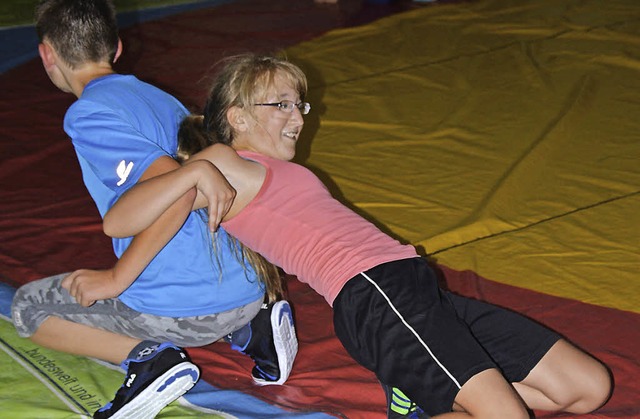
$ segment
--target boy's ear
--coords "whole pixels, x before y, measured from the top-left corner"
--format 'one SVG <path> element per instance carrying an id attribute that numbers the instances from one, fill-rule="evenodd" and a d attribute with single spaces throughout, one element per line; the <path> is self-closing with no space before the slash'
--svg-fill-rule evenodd
<path id="1" fill-rule="evenodd" d="M 113 63 L 117 63 L 116 62 L 120 56 L 123 50 L 123 44 L 120 38 L 118 38 L 117 48 L 116 53 L 113 60 Z"/>
<path id="2" fill-rule="evenodd" d="M 240 132 L 245 131 L 248 127 L 246 114 L 245 114 L 244 110 L 236 106 L 232 106 L 227 112 L 227 118 L 230 124 L 234 130 Z"/>
<path id="3" fill-rule="evenodd" d="M 38 51 L 45 69 L 48 73 L 54 66 L 55 68 L 57 57 L 52 47 L 47 42 L 43 42 L 38 45 Z"/>

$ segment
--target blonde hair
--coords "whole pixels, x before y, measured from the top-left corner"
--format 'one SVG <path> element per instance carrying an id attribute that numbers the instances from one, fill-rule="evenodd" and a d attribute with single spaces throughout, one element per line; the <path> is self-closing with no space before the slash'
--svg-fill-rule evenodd
<path id="1" fill-rule="evenodd" d="M 274 302 L 283 299 L 285 291 L 285 282 L 280 270 L 273 264 L 269 262 L 261 255 L 245 246 L 234 237 L 230 236 L 232 238 L 240 258 L 239 259 L 246 264 L 248 263 L 254 270 L 261 282 L 265 285 L 265 289 L 269 302 Z"/>
<path id="2" fill-rule="evenodd" d="M 245 54 L 227 58 L 220 63 L 221 69 L 218 73 L 211 90 L 204 109 L 202 122 L 208 138 L 213 139 L 218 142 L 232 146 L 235 134 L 232 127 L 227 118 L 227 113 L 230 108 L 237 107 L 253 113 L 253 104 L 264 99 L 269 89 L 274 83 L 275 75 L 283 76 L 299 94 L 300 100 L 304 100 L 307 92 L 307 79 L 302 70 L 294 64 L 278 57 L 250 54 Z"/>
<path id="3" fill-rule="evenodd" d="M 257 278 L 263 285 L 270 303 L 283 299 L 285 292 L 285 285 L 283 276 L 280 270 L 276 266 L 269 262 L 260 254 L 243 245 L 239 240 L 227 232 L 226 234 L 229 240 L 224 242 L 235 257 L 241 264 L 248 280 L 249 278 L 249 267 L 251 267 Z M 219 257 L 219 248 L 217 234 L 211 234 L 211 251 L 212 263 L 216 263 L 219 271 L 219 279 L 223 281 L 223 270 L 222 263 Z M 195 211 L 206 224 L 208 215 L 205 209 L 200 209 Z M 179 157 L 175 159 L 184 164 L 184 160 Z"/>

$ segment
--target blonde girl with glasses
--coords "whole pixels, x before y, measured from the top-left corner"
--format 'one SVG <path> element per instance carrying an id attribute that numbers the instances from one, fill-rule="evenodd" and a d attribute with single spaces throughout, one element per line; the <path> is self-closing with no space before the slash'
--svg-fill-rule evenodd
<path id="1" fill-rule="evenodd" d="M 213 215 L 209 228 L 216 229 L 216 219 L 241 242 L 315 289 L 333 307 L 336 335 L 355 360 L 376 374 L 388 394 L 388 417 L 487 418 L 529 419 L 528 408 L 581 414 L 591 412 L 605 403 L 612 387 L 606 367 L 547 328 L 516 313 L 486 303 L 452 294 L 438 287 L 435 274 L 424 259 L 418 256 L 413 246 L 400 243 L 334 199 L 318 178 L 306 168 L 291 162 L 304 121 L 302 114 L 310 108 L 304 102 L 307 86 L 305 75 L 293 64 L 276 58 L 247 55 L 228 59 L 215 82 L 202 115 L 187 118 L 181 127 L 179 146 L 185 165 L 180 169 L 136 186 L 120 199 L 105 218 L 103 227 L 111 236 L 133 235 L 154 221 L 174 201 L 194 187 L 198 191 L 195 208 L 207 207 Z M 227 214 L 208 206 L 208 196 L 214 196 L 216 186 L 210 180 L 222 173 L 238 193 Z M 400 406 L 395 403 L 399 396 L 411 400 Z"/>

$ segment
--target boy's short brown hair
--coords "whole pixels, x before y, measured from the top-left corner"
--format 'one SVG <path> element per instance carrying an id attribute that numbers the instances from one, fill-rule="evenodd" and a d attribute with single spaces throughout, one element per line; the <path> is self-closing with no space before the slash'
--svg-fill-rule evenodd
<path id="1" fill-rule="evenodd" d="M 115 7 L 111 0 L 41 0 L 35 11 L 35 20 L 36 28 L 40 41 L 48 41 L 66 64 L 75 69 L 85 63 L 92 62 L 113 62 L 118 46 L 118 32 Z"/>

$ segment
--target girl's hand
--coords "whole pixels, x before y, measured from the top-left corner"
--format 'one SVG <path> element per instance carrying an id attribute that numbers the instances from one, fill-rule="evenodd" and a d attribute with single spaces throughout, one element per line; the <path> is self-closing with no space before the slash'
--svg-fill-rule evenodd
<path id="1" fill-rule="evenodd" d="M 190 166 L 197 166 L 197 174 L 196 187 L 199 193 L 205 197 L 208 203 L 207 206 L 209 218 L 209 228 L 212 232 L 216 230 L 224 217 L 229 211 L 232 205 L 236 195 L 236 191 L 229 183 L 223 174 L 210 162 L 203 160 L 191 162 Z"/>

